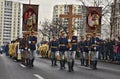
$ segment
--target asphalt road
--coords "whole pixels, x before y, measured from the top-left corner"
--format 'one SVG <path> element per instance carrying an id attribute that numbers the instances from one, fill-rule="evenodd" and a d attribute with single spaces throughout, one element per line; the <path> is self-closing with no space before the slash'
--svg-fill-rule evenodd
<path id="1" fill-rule="evenodd" d="M 0 79 L 120 79 L 120 65 L 112 64 L 108 63 L 104 63 L 100 62 L 98 64 L 98 70 L 93 70 L 88 67 L 80 66 L 80 61 L 78 60 L 76 60 L 74 70 L 74 72 L 68 72 L 67 65 L 66 63 L 66 69 L 64 70 L 60 70 L 59 65 L 59 61 L 58 64 L 57 62 L 58 66 L 54 67 L 51 66 L 51 64 L 50 60 L 41 58 L 36 58 L 35 63 L 33 64 L 35 64 L 34 68 L 30 69 L 29 68 L 24 66 L 19 63 L 21 62 L 17 62 L 12 59 L 10 59 L 10 58 L 3 55 L 4 56 L 0 56 Z"/>

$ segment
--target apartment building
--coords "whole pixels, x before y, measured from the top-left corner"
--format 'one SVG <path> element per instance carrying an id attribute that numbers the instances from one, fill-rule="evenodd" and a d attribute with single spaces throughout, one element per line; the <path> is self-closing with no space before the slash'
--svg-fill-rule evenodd
<path id="1" fill-rule="evenodd" d="M 20 34 L 20 26 L 21 12 L 21 4 L 17 2 L 10 1 L 4 0 L 0 0 L 0 12 L 1 10 L 0 15 L 0 44 L 5 44 L 11 41 L 16 39 Z"/>

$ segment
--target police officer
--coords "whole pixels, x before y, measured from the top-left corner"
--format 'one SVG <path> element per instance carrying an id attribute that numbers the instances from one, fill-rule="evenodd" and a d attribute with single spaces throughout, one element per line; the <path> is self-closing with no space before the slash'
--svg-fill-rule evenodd
<path id="1" fill-rule="evenodd" d="M 81 66 L 84 66 L 84 59 L 85 61 L 84 56 L 84 48 L 85 44 L 84 41 L 84 37 L 82 35 L 81 38 L 79 42 L 78 43 L 78 49 L 80 57 L 79 55 L 81 63 Z"/>
<path id="2" fill-rule="evenodd" d="M 35 32 L 33 31 L 31 31 L 31 36 L 30 34 L 29 40 L 30 52 L 29 65 L 30 68 L 34 66 L 33 63 L 34 63 L 35 55 L 36 45 L 37 41 L 37 37 L 35 36 Z"/>
<path id="3" fill-rule="evenodd" d="M 53 38 L 50 43 L 51 56 L 51 57 L 52 66 L 57 66 L 56 61 L 57 61 L 56 57 L 56 53 L 58 50 L 58 42 L 55 36 L 53 36 Z"/>
<path id="4" fill-rule="evenodd" d="M 76 37 L 73 33 L 72 38 L 73 39 L 68 39 L 68 41 L 71 45 L 68 49 L 68 66 L 69 72 L 74 71 L 73 67 L 74 67 L 75 53 L 76 55 L 77 47 L 77 40 L 78 42 L 77 35 Z M 74 34 L 74 31 L 73 32 Z"/>
<path id="5" fill-rule="evenodd" d="M 67 47 L 68 41 L 65 35 L 65 32 L 63 31 L 61 31 L 61 35 L 58 40 L 59 44 L 59 48 L 60 60 L 60 67 L 61 71 L 64 67 L 65 70 L 65 61 L 66 63 L 65 55 L 65 51 L 67 51 Z"/>
<path id="6" fill-rule="evenodd" d="M 100 40 L 97 36 L 96 38 L 96 32 L 93 32 L 93 34 L 90 40 L 91 53 L 90 54 L 90 67 L 93 69 L 97 69 L 97 66 L 96 68 L 97 64 L 98 56 L 99 44 Z"/>
<path id="7" fill-rule="evenodd" d="M 90 44 L 89 35 L 86 35 L 86 40 L 84 41 L 85 47 L 84 46 L 85 58 L 85 66 L 88 67 L 88 56 L 90 48 Z"/>

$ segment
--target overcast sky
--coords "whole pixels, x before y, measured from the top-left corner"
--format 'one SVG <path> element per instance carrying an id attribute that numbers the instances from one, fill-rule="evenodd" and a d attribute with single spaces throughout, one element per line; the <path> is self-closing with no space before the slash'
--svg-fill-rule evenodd
<path id="1" fill-rule="evenodd" d="M 42 22 L 46 19 L 47 19 L 51 21 L 53 12 L 53 7 L 54 5 L 63 4 L 81 4 L 80 0 L 30 0 L 31 2 L 31 4 L 35 4 L 39 5 L 39 21 L 43 21 Z M 9 1 L 14 1 L 23 3 L 28 4 L 29 2 L 29 0 L 11 0 Z M 86 1 L 87 5 L 90 5 L 88 6 L 93 5 L 93 2 L 95 0 L 84 0 L 82 1 Z M 111 1 L 109 0 L 102 0 L 102 3 L 104 1 Z M 104 3 L 105 3 L 106 2 L 104 2 Z"/>
<path id="2" fill-rule="evenodd" d="M 53 12 L 53 7 L 54 5 L 63 4 L 81 4 L 80 1 L 74 0 L 31 0 L 31 4 L 35 4 L 39 5 L 39 20 L 41 21 L 45 21 L 43 20 L 47 19 L 51 20 Z M 28 5 L 29 1 L 30 0 L 9 0 L 11 1 L 15 1 L 25 3 L 27 3 Z"/>

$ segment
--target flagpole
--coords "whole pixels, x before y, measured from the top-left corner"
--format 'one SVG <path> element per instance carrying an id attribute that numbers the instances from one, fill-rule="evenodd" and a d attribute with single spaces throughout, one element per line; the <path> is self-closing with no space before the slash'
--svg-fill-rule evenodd
<path id="1" fill-rule="evenodd" d="M 29 0 L 29 4 L 31 4 L 31 0 Z"/>

